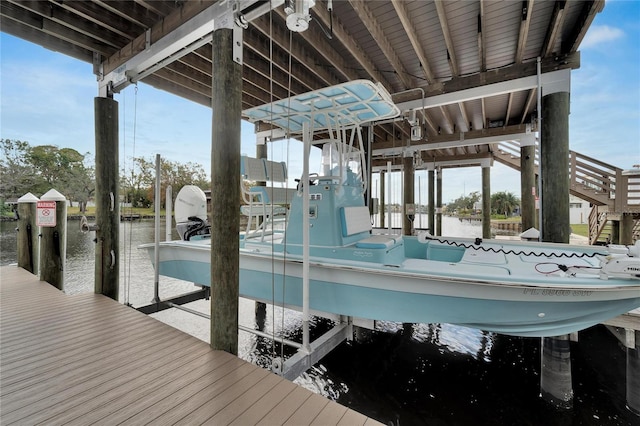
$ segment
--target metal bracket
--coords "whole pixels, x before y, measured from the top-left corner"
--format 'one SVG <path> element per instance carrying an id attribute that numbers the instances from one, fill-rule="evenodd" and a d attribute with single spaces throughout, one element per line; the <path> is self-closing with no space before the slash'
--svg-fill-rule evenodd
<path id="1" fill-rule="evenodd" d="M 242 26 L 242 18 L 240 14 L 235 21 L 233 28 L 233 61 L 240 65 L 243 65 L 243 31 L 245 27 Z M 240 24 L 237 23 L 240 22 Z"/>

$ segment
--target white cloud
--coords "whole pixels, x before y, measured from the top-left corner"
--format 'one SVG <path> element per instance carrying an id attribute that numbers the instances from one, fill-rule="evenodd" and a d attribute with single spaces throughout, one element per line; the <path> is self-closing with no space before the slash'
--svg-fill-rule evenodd
<path id="1" fill-rule="evenodd" d="M 605 25 L 594 25 L 588 31 L 580 46 L 583 49 L 591 48 L 602 44 L 607 43 L 623 38 L 625 34 L 621 29 Z"/>

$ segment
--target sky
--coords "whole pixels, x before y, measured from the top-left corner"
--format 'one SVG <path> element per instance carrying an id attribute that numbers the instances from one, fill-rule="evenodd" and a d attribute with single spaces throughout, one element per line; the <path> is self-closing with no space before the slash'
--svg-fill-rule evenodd
<path id="1" fill-rule="evenodd" d="M 630 0 L 607 1 L 603 11 L 597 15 L 580 47 L 582 67 L 572 71 L 569 128 L 570 149 L 623 169 L 629 169 L 640 163 L 640 1 Z M 92 157 L 95 152 L 93 99 L 97 96 L 97 84 L 91 65 L 0 32 L 0 138 L 28 141 L 31 146 L 50 145 L 73 148 Z M 171 161 L 199 163 L 208 172 L 210 168 L 211 134 L 211 109 L 140 83 L 114 96 L 119 103 L 120 125 L 120 168 L 130 169 L 133 156 L 153 159 L 157 153 Z M 445 169 L 443 173 L 443 202 L 447 202 L 481 189 L 481 168 Z M 507 191 L 519 196 L 520 188 L 518 172 L 496 162 L 491 171 L 491 192 Z M 291 178 L 301 176 L 302 169 L 300 143 L 279 142 L 270 148 L 272 159 L 289 160 L 289 174 Z M 255 138 L 252 124 L 243 121 L 241 153 L 255 156 Z M 426 202 L 427 179 L 425 171 L 416 173 L 422 192 L 422 203 Z M 319 155 L 311 159 L 311 171 L 318 171 Z M 373 178 L 372 189 L 378 188 L 377 178 Z M 386 199 L 399 202 L 399 194 Z"/>

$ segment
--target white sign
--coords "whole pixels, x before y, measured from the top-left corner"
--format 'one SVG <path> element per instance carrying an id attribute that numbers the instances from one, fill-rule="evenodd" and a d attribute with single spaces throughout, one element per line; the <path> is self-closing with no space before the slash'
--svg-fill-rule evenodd
<path id="1" fill-rule="evenodd" d="M 37 210 L 36 225 L 43 227 L 56 227 L 56 201 L 37 201 Z"/>

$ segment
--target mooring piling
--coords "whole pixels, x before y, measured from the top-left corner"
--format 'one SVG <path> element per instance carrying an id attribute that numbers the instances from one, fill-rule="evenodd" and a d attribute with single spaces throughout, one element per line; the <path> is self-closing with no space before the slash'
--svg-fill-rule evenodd
<path id="1" fill-rule="evenodd" d="M 17 199 L 18 200 L 17 253 L 18 266 L 34 274 L 38 274 L 39 250 L 39 239 L 38 241 L 39 230 L 36 221 L 36 203 L 40 200 L 30 192 Z"/>
<path id="2" fill-rule="evenodd" d="M 40 279 L 51 284 L 60 290 L 64 290 L 64 272 L 66 260 L 66 242 L 67 206 L 66 197 L 53 188 L 43 195 L 37 205 L 37 225 L 40 226 L 41 232 L 39 267 Z"/>

